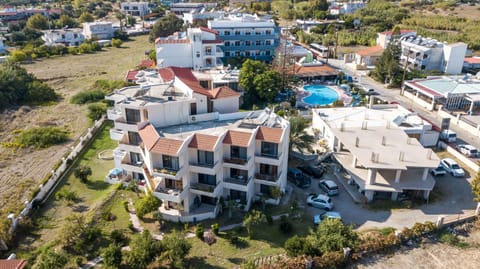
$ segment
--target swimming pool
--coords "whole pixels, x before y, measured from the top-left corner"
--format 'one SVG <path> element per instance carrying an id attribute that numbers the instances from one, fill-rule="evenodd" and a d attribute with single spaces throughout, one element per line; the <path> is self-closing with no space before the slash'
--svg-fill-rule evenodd
<path id="1" fill-rule="evenodd" d="M 311 105 L 328 105 L 339 99 L 339 96 L 337 92 L 331 88 L 328 87 L 323 85 L 307 85 L 309 86 L 304 86 L 304 90 L 310 92 L 310 96 L 303 98 L 303 102 L 308 104 Z"/>

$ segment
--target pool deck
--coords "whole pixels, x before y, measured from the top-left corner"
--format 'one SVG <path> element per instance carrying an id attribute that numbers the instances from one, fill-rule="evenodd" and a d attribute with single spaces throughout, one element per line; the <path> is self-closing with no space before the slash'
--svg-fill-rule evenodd
<path id="1" fill-rule="evenodd" d="M 342 100 L 345 106 L 346 106 L 350 105 L 353 99 L 353 97 L 346 94 L 344 90 L 338 86 L 336 85 L 331 85 L 323 83 L 324 84 L 306 84 L 302 86 L 296 87 L 297 91 L 296 100 L 297 106 L 312 107 L 321 106 L 325 106 L 323 105 L 314 105 L 307 103 L 303 101 L 306 97 L 310 96 L 312 93 L 308 91 L 305 91 L 303 87 L 305 86 L 312 85 L 321 85 L 326 86 L 336 91 L 339 97 L 339 100 Z"/>

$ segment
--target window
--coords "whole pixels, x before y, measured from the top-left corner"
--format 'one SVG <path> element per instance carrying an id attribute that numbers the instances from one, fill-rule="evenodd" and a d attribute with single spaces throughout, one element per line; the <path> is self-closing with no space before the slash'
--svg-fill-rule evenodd
<path id="1" fill-rule="evenodd" d="M 227 41 L 224 43 L 225 47 L 229 47 L 230 46 L 230 42 L 228 41 Z"/>
<path id="2" fill-rule="evenodd" d="M 250 51 L 246 51 L 245 54 L 246 57 L 250 57 L 251 53 L 250 55 Z"/>
<path id="3" fill-rule="evenodd" d="M 216 183 L 216 175 L 212 175 L 204 174 L 199 173 L 198 176 L 198 182 L 203 184 L 214 185 L 215 187 Z"/>
<path id="4" fill-rule="evenodd" d="M 261 45 L 261 41 L 259 40 L 258 40 L 255 42 L 256 46 L 260 46 Z"/>
<path id="5" fill-rule="evenodd" d="M 258 51 L 255 51 L 255 55 L 258 56 L 260 55 L 260 51 L 256 50 Z"/>
<path id="6" fill-rule="evenodd" d="M 236 58 L 237 57 L 241 56 L 240 51 L 236 51 L 235 54 Z"/>
<path id="7" fill-rule="evenodd" d="M 200 52 L 198 50 L 196 53 L 196 57 L 199 58 L 200 58 Z"/>
<path id="8" fill-rule="evenodd" d="M 140 154 L 138 153 L 130 152 L 130 163 L 136 165 L 140 165 L 144 162 L 142 162 L 142 158 Z"/>
<path id="9" fill-rule="evenodd" d="M 230 57 L 230 52 L 226 51 L 225 53 L 224 51 L 224 56 L 226 57 Z"/>
<path id="10" fill-rule="evenodd" d="M 168 169 L 175 170 L 179 170 L 179 162 L 178 157 L 177 157 L 166 155 L 161 156 L 163 157 L 163 167 Z"/>
<path id="11" fill-rule="evenodd" d="M 246 204 L 247 196 L 246 197 L 246 192 L 235 190 L 230 190 L 230 199 L 233 200 L 239 200 L 240 202 L 241 203 Z"/>
<path id="12" fill-rule="evenodd" d="M 246 160 L 247 158 L 247 149 L 246 147 L 232 146 L 231 147 L 231 158 L 234 159 L 239 159 Z"/>
<path id="13" fill-rule="evenodd" d="M 235 46 L 240 46 L 241 42 L 240 44 L 240 41 L 235 41 Z"/>
<path id="14" fill-rule="evenodd" d="M 271 35 L 271 30 L 266 30 L 265 33 L 267 35 Z"/>
<path id="15" fill-rule="evenodd" d="M 259 168 L 259 173 L 265 175 L 277 176 L 277 172 L 278 170 L 277 166 L 270 165 L 261 163 Z"/>
<path id="16" fill-rule="evenodd" d="M 251 35 L 251 32 L 250 31 L 246 31 L 245 34 L 247 36 Z"/>
<path id="17" fill-rule="evenodd" d="M 230 36 L 230 31 L 224 31 L 224 35 L 226 36 Z"/>
<path id="18" fill-rule="evenodd" d="M 205 50 L 205 54 L 207 55 L 211 55 L 212 53 L 212 48 L 210 47 L 206 47 Z"/>
<path id="19" fill-rule="evenodd" d="M 261 146 L 261 154 L 266 156 L 277 157 L 278 151 L 278 145 L 279 144 L 262 141 Z M 267 52 L 269 52 L 268 50 Z"/>
<path id="20" fill-rule="evenodd" d="M 265 196 L 270 197 L 271 195 L 271 187 L 268 185 L 266 185 L 260 184 L 260 191 L 261 193 L 267 195 Z"/>
<path id="21" fill-rule="evenodd" d="M 135 109 L 126 109 L 125 111 L 126 115 L 126 119 L 127 123 L 139 123 L 141 120 L 140 115 L 140 111 Z"/>
<path id="22" fill-rule="evenodd" d="M 271 51 L 267 50 L 265 53 L 266 56 L 270 56 L 271 55 Z"/>
<path id="23" fill-rule="evenodd" d="M 140 145 L 141 141 L 141 139 L 138 133 L 136 132 L 134 132 L 128 131 L 128 134 L 129 144 L 134 145 Z"/>
<path id="24" fill-rule="evenodd" d="M 214 163 L 214 153 L 210 151 L 206 151 L 198 150 L 197 153 L 198 163 L 204 165 L 213 165 Z"/>
<path id="25" fill-rule="evenodd" d="M 236 30 L 238 31 L 235 31 L 235 35 L 237 36 L 241 35 L 240 31 Z"/>
<path id="26" fill-rule="evenodd" d="M 256 35 L 261 35 L 261 32 L 260 31 L 256 31 L 255 34 Z"/>
<path id="27" fill-rule="evenodd" d="M 251 42 L 249 41 L 245 41 L 245 46 L 250 46 L 251 44 Z"/>
<path id="28" fill-rule="evenodd" d="M 267 45 L 271 45 L 271 40 L 266 40 L 265 44 Z"/>

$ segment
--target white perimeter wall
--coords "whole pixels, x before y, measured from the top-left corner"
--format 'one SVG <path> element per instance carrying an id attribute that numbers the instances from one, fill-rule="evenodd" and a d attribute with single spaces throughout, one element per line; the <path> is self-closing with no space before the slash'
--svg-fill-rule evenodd
<path id="1" fill-rule="evenodd" d="M 191 46 L 189 43 L 180 43 L 178 44 L 165 44 L 157 45 L 156 50 L 157 63 L 159 68 L 173 66 L 180 67 L 184 67 L 193 68 L 193 58 Z"/>

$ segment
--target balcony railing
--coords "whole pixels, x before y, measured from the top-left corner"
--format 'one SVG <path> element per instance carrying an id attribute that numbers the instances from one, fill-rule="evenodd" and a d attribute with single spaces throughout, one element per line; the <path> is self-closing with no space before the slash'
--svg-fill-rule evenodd
<path id="1" fill-rule="evenodd" d="M 154 167 L 153 169 L 155 173 L 157 173 L 167 175 L 176 176 L 177 174 L 181 169 L 182 168 L 177 169 L 164 167 Z"/>
<path id="2" fill-rule="evenodd" d="M 199 190 L 201 191 L 213 193 L 218 184 L 213 185 L 201 183 L 190 183 L 191 189 Z"/>
<path id="3" fill-rule="evenodd" d="M 193 166 L 197 166 L 207 168 L 212 168 L 219 162 L 217 161 L 214 163 L 206 163 L 194 162 L 190 162 L 190 165 Z"/>
<path id="4" fill-rule="evenodd" d="M 240 165 L 244 165 L 248 162 L 250 158 L 243 158 L 233 157 L 233 156 L 229 158 L 227 157 L 224 158 L 224 162 L 236 164 Z"/>
<path id="5" fill-rule="evenodd" d="M 282 154 L 281 152 L 276 154 L 273 154 L 261 152 L 259 153 L 257 153 L 256 156 L 260 157 L 264 157 L 273 159 L 277 159 L 278 160 Z"/>
<path id="6" fill-rule="evenodd" d="M 241 185 L 248 185 L 248 184 L 252 178 L 252 176 L 249 177 L 245 179 L 233 178 L 224 178 L 224 181 L 228 183 L 231 183 Z"/>
<path id="7" fill-rule="evenodd" d="M 268 181 L 275 182 L 278 180 L 279 176 L 275 176 L 266 174 L 256 173 L 255 176 L 256 180 L 257 179 Z"/>

